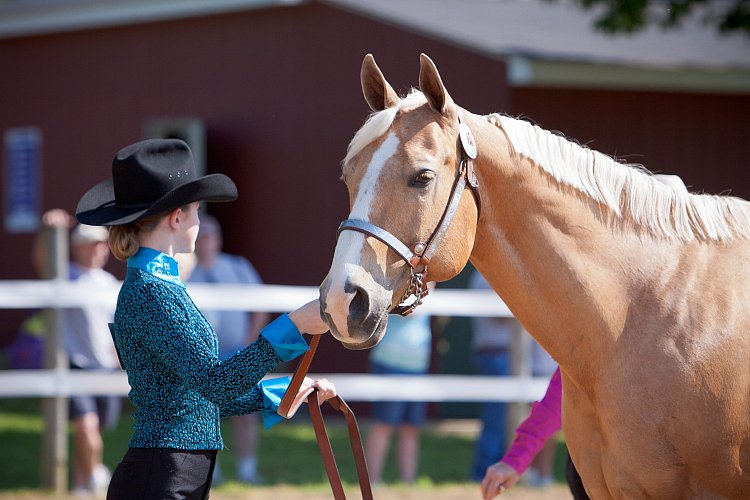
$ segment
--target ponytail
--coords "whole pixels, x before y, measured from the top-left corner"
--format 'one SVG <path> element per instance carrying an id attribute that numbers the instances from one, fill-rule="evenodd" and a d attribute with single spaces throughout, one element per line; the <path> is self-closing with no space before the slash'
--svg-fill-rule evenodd
<path id="1" fill-rule="evenodd" d="M 131 223 L 109 227 L 108 245 L 113 255 L 120 261 L 125 261 L 136 253 L 140 249 L 139 236 L 141 232 L 153 230 L 166 214 L 162 213 L 153 215 Z"/>
<path id="2" fill-rule="evenodd" d="M 128 224 L 115 226 L 110 227 L 108 241 L 109 247 L 113 255 L 120 261 L 125 261 L 136 253 L 139 248 L 137 233 L 137 222 Z"/>

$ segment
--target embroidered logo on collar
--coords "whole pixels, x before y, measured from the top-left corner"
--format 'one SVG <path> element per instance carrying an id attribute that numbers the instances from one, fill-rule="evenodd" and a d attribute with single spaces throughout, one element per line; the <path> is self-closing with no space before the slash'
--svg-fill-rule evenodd
<path id="1" fill-rule="evenodd" d="M 178 263 L 175 259 L 163 253 L 153 249 L 141 247 L 135 255 L 128 259 L 128 267 L 140 269 L 158 278 L 186 289 L 186 287 L 179 277 Z"/>

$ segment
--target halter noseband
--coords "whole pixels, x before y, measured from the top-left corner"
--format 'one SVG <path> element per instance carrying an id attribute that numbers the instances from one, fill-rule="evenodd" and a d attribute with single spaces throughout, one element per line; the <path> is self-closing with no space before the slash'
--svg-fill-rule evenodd
<path id="1" fill-rule="evenodd" d="M 449 199 L 438 226 L 426 242 L 418 242 L 409 247 L 388 231 L 367 221 L 352 219 L 345 220 L 338 226 L 337 237 L 344 230 L 356 231 L 375 238 L 385 244 L 410 266 L 411 278 L 408 286 L 397 307 L 391 312 L 406 316 L 412 313 L 422 302 L 429 292 L 426 279 L 428 265 L 447 232 L 458 207 L 463 192 L 468 183 L 472 191 L 479 211 L 481 207 L 478 189 L 478 181 L 474 169 L 473 160 L 477 155 L 476 143 L 470 129 L 462 120 L 459 113 L 459 144 L 460 158 L 458 172 Z M 407 300 L 412 296 L 416 298 L 413 302 L 406 304 Z"/>

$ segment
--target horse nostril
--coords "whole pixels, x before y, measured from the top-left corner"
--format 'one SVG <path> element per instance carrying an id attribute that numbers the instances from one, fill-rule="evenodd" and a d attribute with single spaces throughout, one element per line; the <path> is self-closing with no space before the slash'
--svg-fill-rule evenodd
<path id="1" fill-rule="evenodd" d="M 348 281 L 345 285 L 345 292 L 348 294 L 354 294 L 349 306 L 349 313 L 350 317 L 354 322 L 361 323 L 369 315 L 370 300 L 368 292 L 363 288 Z"/>

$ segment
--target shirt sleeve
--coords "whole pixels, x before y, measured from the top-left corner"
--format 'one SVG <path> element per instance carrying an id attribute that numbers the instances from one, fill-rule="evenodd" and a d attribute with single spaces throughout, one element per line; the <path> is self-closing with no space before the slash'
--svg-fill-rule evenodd
<path id="1" fill-rule="evenodd" d="M 260 385 L 263 396 L 263 411 L 262 416 L 265 430 L 285 419 L 277 412 L 280 405 L 281 401 L 291 382 L 291 377 L 286 377 L 263 380 Z"/>
<path id="2" fill-rule="evenodd" d="M 262 380 L 251 392 L 246 395 L 239 398 L 220 408 L 220 414 L 222 418 L 250 413 L 261 412 L 264 428 L 268 429 L 285 419 L 279 415 L 277 411 L 283 397 L 286 392 L 291 381 L 291 376 Z"/>
<path id="3" fill-rule="evenodd" d="M 511 447 L 501 460 L 512 467 L 520 475 L 524 473 L 534 458 L 544 446 L 545 442 L 561 428 L 561 374 L 558 366 L 551 379 L 545 395 L 542 400 L 533 404 L 529 416 L 516 428 L 516 437 Z"/>
<path id="4" fill-rule="evenodd" d="M 296 327 L 287 314 L 284 314 L 273 321 L 260 331 L 260 335 L 266 339 L 272 346 L 282 361 L 289 361 L 297 357 L 301 354 L 309 350 L 309 347 Z"/>
<path id="5" fill-rule="evenodd" d="M 262 392 L 259 385 L 258 385 L 248 393 L 240 397 L 220 406 L 220 417 L 222 418 L 247 414 L 262 411 L 264 407 L 264 400 Z"/>
<path id="6" fill-rule="evenodd" d="M 221 418 L 226 417 L 256 412 L 260 411 L 265 429 L 268 429 L 285 419 L 277 412 L 283 397 L 291 381 L 291 376 L 284 377 L 264 380 L 260 382 L 256 388 L 247 395 L 240 398 L 221 408 Z"/>
<path id="7" fill-rule="evenodd" d="M 140 340 L 153 356 L 159 357 L 166 367 L 187 385 L 218 406 L 226 406 L 255 389 L 260 380 L 281 361 L 292 359 L 309 348 L 289 318 L 270 324 L 272 343 L 263 336 L 225 361 L 220 361 L 214 343 L 208 342 L 206 338 L 216 338 L 210 326 L 195 309 L 185 302 L 190 300 L 178 292 L 170 290 L 165 294 L 163 287 L 149 288 L 140 306 L 144 314 L 151 319 L 143 330 L 144 338 Z"/>

